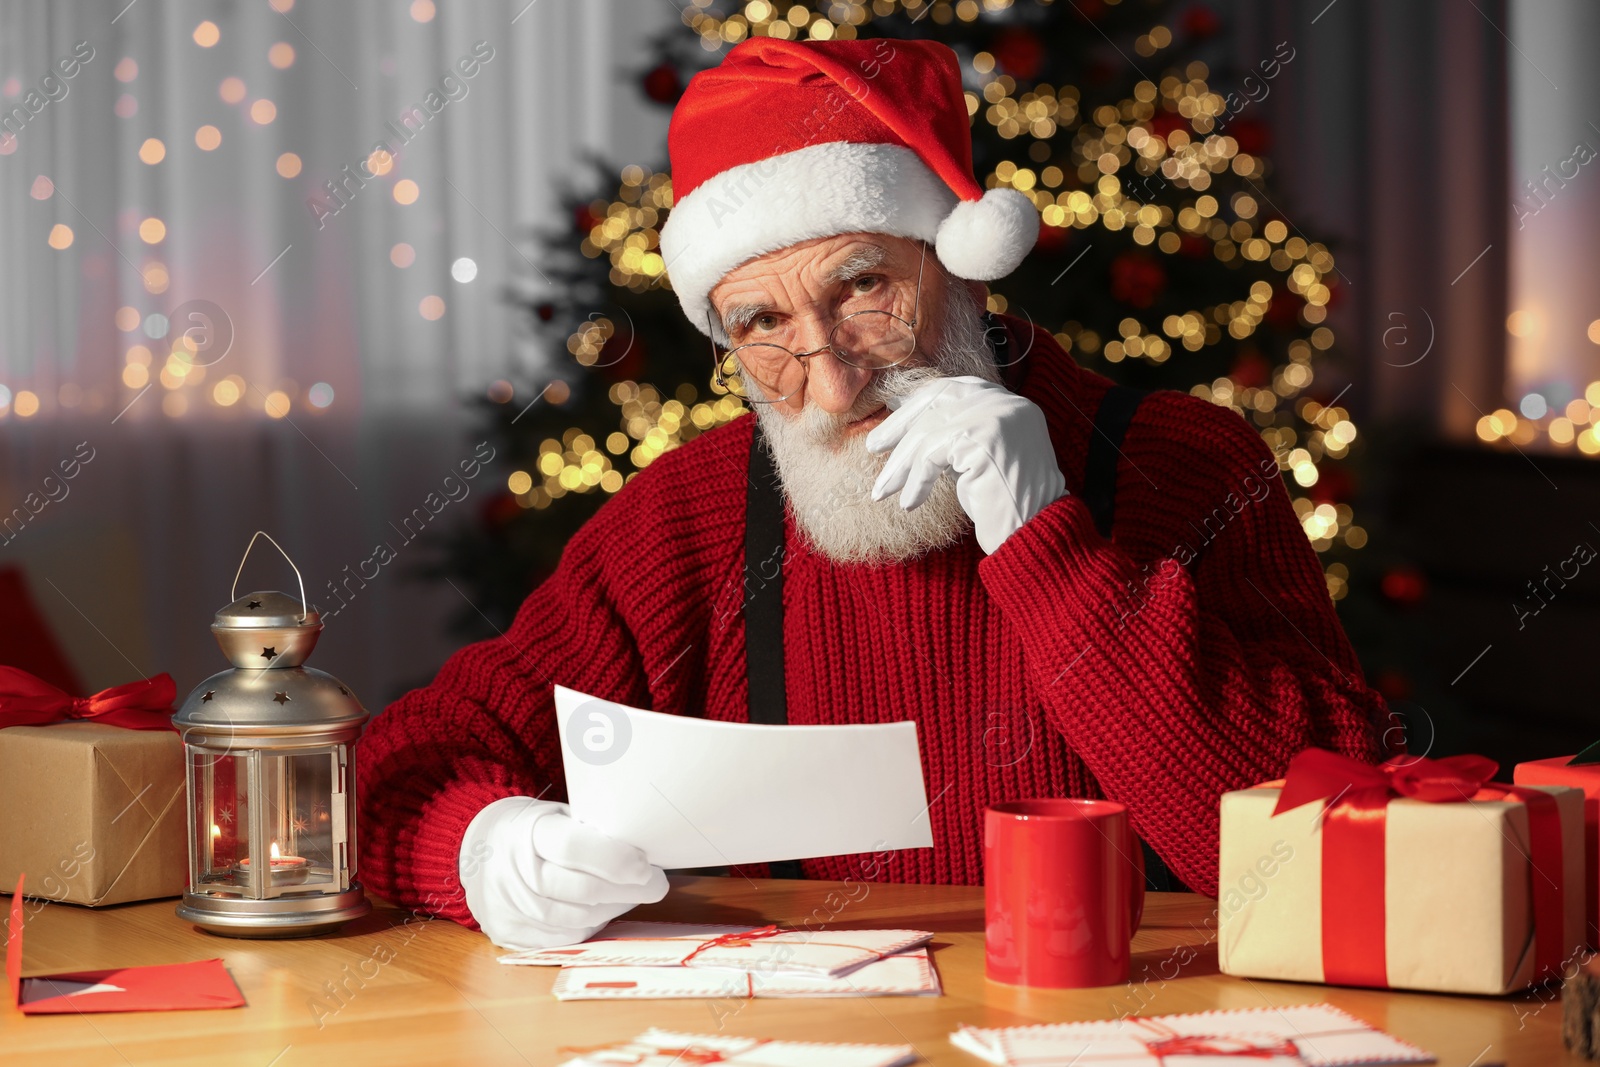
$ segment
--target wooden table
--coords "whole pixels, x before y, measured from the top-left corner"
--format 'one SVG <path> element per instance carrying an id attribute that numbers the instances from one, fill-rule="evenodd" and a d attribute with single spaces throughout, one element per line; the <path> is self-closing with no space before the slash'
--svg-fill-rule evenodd
<path id="1" fill-rule="evenodd" d="M 871 885 L 865 897 L 849 903 L 834 883 L 676 877 L 669 898 L 631 913 L 634 917 L 722 923 L 800 922 L 815 911 L 814 930 L 834 909 L 833 928 L 898 926 L 935 930 L 934 954 L 946 992 L 938 999 L 557 1002 L 549 996 L 553 969 L 501 966 L 488 939 L 444 920 L 427 920 L 384 905 L 335 937 L 298 942 L 216 939 L 176 919 L 172 900 L 91 910 L 36 901 L 25 935 L 24 974 L 223 957 L 249 1002 L 243 1010 L 26 1017 L 0 1006 L 0 1063 L 82 1067 L 130 1064 L 280 1067 L 315 1064 L 556 1064 L 567 1058 L 558 1050 L 630 1038 L 653 1024 L 679 1030 L 803 1039 L 913 1044 L 929 1063 L 977 1067 L 980 1061 L 951 1047 L 946 1038 L 961 1023 L 995 1026 L 1327 1001 L 1437 1054 L 1443 1067 L 1582 1064 L 1561 1048 L 1559 994 L 1490 998 L 1369 991 L 1238 979 L 1220 975 L 1205 924 L 1214 902 L 1188 894 L 1152 894 L 1135 944 L 1134 983 L 1117 988 L 1034 993 L 988 983 L 983 976 L 982 888 Z"/>

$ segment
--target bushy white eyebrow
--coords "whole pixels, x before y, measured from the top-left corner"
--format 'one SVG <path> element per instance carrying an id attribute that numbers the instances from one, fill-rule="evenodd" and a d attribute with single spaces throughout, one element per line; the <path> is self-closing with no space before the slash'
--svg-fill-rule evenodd
<path id="1" fill-rule="evenodd" d="M 882 246 L 866 245 L 852 252 L 848 257 L 825 274 L 823 280 L 826 285 L 853 279 L 881 265 L 888 254 Z"/>
<path id="2" fill-rule="evenodd" d="M 827 272 L 822 279 L 824 286 L 854 279 L 881 265 L 888 254 L 882 246 L 867 245 L 858 248 Z M 742 333 L 758 314 L 772 310 L 772 305 L 767 302 L 751 302 L 731 305 L 721 316 L 724 340 L 737 333 Z"/>
<path id="3" fill-rule="evenodd" d="M 764 302 L 738 304 L 731 306 L 722 317 L 725 331 L 729 333 L 742 331 L 760 313 L 771 310 L 771 304 Z"/>

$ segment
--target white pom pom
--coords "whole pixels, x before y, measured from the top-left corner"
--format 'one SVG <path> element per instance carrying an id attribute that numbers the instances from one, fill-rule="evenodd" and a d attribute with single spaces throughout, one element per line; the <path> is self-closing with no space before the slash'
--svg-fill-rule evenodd
<path id="1" fill-rule="evenodd" d="M 1015 269 L 1032 248 L 1037 237 L 1041 217 L 1031 201 L 1018 190 L 1007 188 L 989 189 L 978 201 L 962 201 L 941 221 L 937 232 L 935 246 L 940 261 L 954 274 L 965 279 L 988 281 L 1003 277 Z"/>

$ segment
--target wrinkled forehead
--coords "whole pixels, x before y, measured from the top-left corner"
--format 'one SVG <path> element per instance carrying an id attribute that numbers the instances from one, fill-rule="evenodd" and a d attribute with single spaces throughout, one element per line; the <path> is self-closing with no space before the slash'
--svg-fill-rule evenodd
<path id="1" fill-rule="evenodd" d="M 918 270 L 923 246 L 918 242 L 882 234 L 855 234 L 803 242 L 751 259 L 725 274 L 709 295 L 714 312 L 729 320 L 735 308 L 772 306 L 775 302 L 807 297 L 819 297 L 838 285 L 870 273 L 913 276 Z"/>

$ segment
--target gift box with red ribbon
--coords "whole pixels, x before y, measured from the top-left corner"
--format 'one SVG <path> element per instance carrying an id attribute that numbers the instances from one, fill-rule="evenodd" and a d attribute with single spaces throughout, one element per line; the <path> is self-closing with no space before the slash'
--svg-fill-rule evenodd
<path id="1" fill-rule="evenodd" d="M 20 669 L 0 665 L 0 886 L 11 887 L 25 873 L 28 896 L 95 906 L 181 895 L 187 883 L 187 823 L 182 742 L 170 721 L 176 686 L 166 673 L 78 699 Z"/>
<path id="2" fill-rule="evenodd" d="M 1221 971 L 1232 975 L 1329 984 L 1500 995 L 1560 976 L 1584 950 L 1584 900 L 1583 793 L 1572 788 L 1495 783 L 1496 763 L 1480 755 L 1429 759 L 1401 755 L 1377 767 L 1316 748 L 1296 755 L 1284 780 L 1225 794 L 1221 802 L 1218 948 Z"/>
<path id="3" fill-rule="evenodd" d="M 1559 757 L 1517 764 L 1513 772 L 1513 783 L 1526 786 L 1561 785 L 1582 789 L 1585 797 L 1586 887 L 1584 892 L 1587 915 L 1587 945 L 1600 950 L 1600 742 L 1571 757 Z"/>

